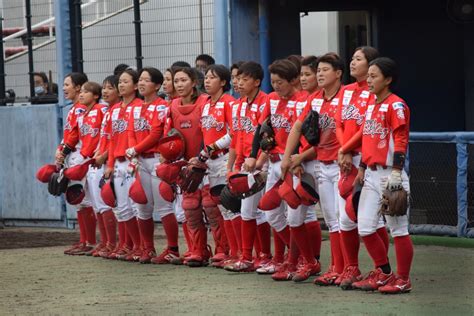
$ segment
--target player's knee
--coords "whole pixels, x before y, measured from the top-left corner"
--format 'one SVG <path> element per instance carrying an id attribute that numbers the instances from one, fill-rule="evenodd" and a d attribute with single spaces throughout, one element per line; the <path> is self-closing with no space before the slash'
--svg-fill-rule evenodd
<path id="1" fill-rule="evenodd" d="M 330 232 L 336 232 L 340 229 L 338 220 L 328 220 L 327 222 L 326 220 L 326 224 L 328 228 L 329 233 Z"/>

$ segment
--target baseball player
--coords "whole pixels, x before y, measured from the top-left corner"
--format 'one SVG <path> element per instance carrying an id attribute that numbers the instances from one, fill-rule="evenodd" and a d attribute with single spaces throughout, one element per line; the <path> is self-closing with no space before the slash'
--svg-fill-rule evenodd
<path id="1" fill-rule="evenodd" d="M 232 125 L 233 135 L 231 147 L 231 154 L 229 154 L 228 169 L 228 173 L 235 171 L 240 171 L 243 160 L 250 155 L 252 147 L 253 136 L 256 130 L 258 124 L 258 120 L 265 104 L 267 96 L 260 88 L 264 73 L 261 65 L 255 62 L 245 62 L 238 69 L 237 75 L 238 79 L 238 90 L 241 96 L 238 102 L 235 102 L 232 107 L 232 113 L 233 121 Z M 259 192 L 251 196 L 242 200 L 241 217 L 242 254 L 239 260 L 228 264 L 224 268 L 227 270 L 237 272 L 251 272 L 270 262 L 271 257 L 270 242 L 270 228 L 264 213 L 257 208 L 259 200 L 260 200 L 264 192 Z M 255 244 L 259 244 L 261 240 L 259 250 L 256 249 L 256 258 L 254 259 L 252 253 Z"/>
<path id="2" fill-rule="evenodd" d="M 175 91 L 179 97 L 172 101 L 169 110 L 169 128 L 173 128 L 180 132 L 184 138 L 185 144 L 185 149 L 184 158 L 188 160 L 199 155 L 202 148 L 203 138 L 200 126 L 201 110 L 202 105 L 207 101 L 208 96 L 204 94 L 200 94 L 196 87 L 197 83 L 197 75 L 194 70 L 188 67 L 179 67 L 174 70 L 173 79 Z M 203 217 L 201 191 L 199 188 L 196 192 L 190 193 L 184 193 L 182 196 L 182 206 L 186 218 L 187 228 L 191 242 L 191 254 L 184 258 L 184 263 L 194 267 L 199 266 L 207 265 L 211 254 L 207 248 L 207 232 Z"/>
<path id="3" fill-rule="evenodd" d="M 410 112 L 404 100 L 391 92 L 398 79 L 398 70 L 394 61 L 388 58 L 382 57 L 374 60 L 370 63 L 367 82 L 369 90 L 373 95 L 368 101 L 364 124 L 358 135 L 362 135 L 362 156 L 358 174 L 355 181 L 364 183 L 360 197 L 357 217 L 358 223 L 358 231 L 375 265 L 375 269 L 365 279 L 352 283 L 353 288 L 394 294 L 408 292 L 412 289 L 409 277 L 410 269 L 413 257 L 413 247 L 408 230 L 408 215 L 398 216 L 384 216 L 394 241 L 397 264 L 397 276 L 392 272 L 384 243 L 377 232 L 379 221 L 379 208 L 383 189 L 396 190 L 404 189 L 409 192 L 409 179 L 403 168 L 408 144 Z M 342 154 L 352 151 L 349 144 L 341 149 Z"/>
<path id="4" fill-rule="evenodd" d="M 87 75 L 80 73 L 74 72 L 67 75 L 64 80 L 63 86 L 63 90 L 65 98 L 72 101 L 73 105 L 69 111 L 63 129 L 64 131 L 62 143 L 57 148 L 55 157 L 58 164 L 63 164 L 67 167 L 71 167 L 78 164 L 82 159 L 79 151 L 82 143 L 78 143 L 75 148 L 67 148 L 64 144 L 64 139 L 67 139 L 73 128 L 77 123 L 77 118 L 86 111 L 86 107 L 79 102 L 79 96 L 82 85 L 88 81 Z M 92 249 L 96 242 L 95 235 L 95 230 L 96 220 L 92 206 L 86 196 L 78 206 L 77 217 L 80 233 L 80 241 L 64 251 L 65 254 L 84 254 Z M 67 156 L 63 150 L 70 151 Z"/>
<path id="5" fill-rule="evenodd" d="M 118 87 L 122 101 L 114 105 L 110 110 L 110 139 L 108 153 L 107 167 L 104 173 L 104 178 L 108 179 L 113 175 L 113 183 L 116 196 L 117 206 L 113 209 L 119 226 L 119 242 L 116 249 L 108 257 L 113 258 L 130 261 L 138 261 L 141 255 L 140 238 L 138 224 L 136 218 L 136 211 L 132 206 L 132 202 L 129 196 L 129 191 L 132 180 L 129 170 L 129 161 L 126 157 L 125 151 L 129 148 L 128 139 L 128 126 L 133 106 L 142 104 L 142 100 L 137 97 L 137 86 L 139 77 L 137 72 L 131 69 L 127 69 L 120 75 Z"/>
<path id="6" fill-rule="evenodd" d="M 156 168 L 159 163 L 157 144 L 163 134 L 163 130 L 167 114 L 168 103 L 156 95 L 163 82 L 163 76 L 160 71 L 152 67 L 145 67 L 139 73 L 138 90 L 144 99 L 143 103 L 134 105 L 131 110 L 132 114 L 129 118 L 128 129 L 128 146 L 130 146 L 126 151 L 126 157 L 130 159 L 138 157 L 138 179 L 145 192 L 147 204 L 133 203 L 138 211 L 138 224 L 140 232 L 140 237 L 143 243 L 143 250 L 139 263 L 168 263 L 173 259 L 179 258 L 178 239 L 178 225 L 171 202 L 164 200 L 158 189 L 161 181 L 156 175 Z M 161 254 L 157 257 L 154 245 L 154 225 L 153 214 L 154 210 L 159 214 L 167 237 L 167 246 Z"/>

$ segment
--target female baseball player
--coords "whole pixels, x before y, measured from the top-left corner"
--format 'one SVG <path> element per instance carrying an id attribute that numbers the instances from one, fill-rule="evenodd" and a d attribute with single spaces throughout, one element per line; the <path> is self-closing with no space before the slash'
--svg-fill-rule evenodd
<path id="1" fill-rule="evenodd" d="M 178 97 L 172 101 L 169 110 L 169 120 L 170 128 L 174 128 L 182 134 L 185 142 L 185 151 L 184 158 L 188 160 L 199 155 L 202 148 L 203 138 L 200 126 L 201 112 L 202 105 L 207 101 L 208 96 L 204 94 L 200 94 L 196 87 L 198 81 L 197 76 L 194 70 L 188 67 L 177 67 L 173 75 L 173 83 Z M 193 267 L 207 265 L 210 257 L 210 253 L 207 248 L 207 233 L 202 210 L 202 205 L 201 190 L 195 192 L 182 194 L 182 206 L 186 219 L 187 227 L 192 246 L 190 255 L 184 258 L 184 263 Z"/>
<path id="2" fill-rule="evenodd" d="M 64 144 L 64 139 L 67 139 L 73 128 L 77 123 L 77 118 L 86 111 L 86 107 L 79 102 L 79 96 L 82 85 L 88 81 L 87 75 L 80 73 L 74 72 L 67 75 L 64 80 L 63 89 L 65 99 L 70 100 L 73 104 L 68 113 L 64 127 L 63 139 L 56 151 L 56 160 L 58 164 L 63 164 L 67 167 L 71 167 L 81 162 L 82 158 L 79 151 L 81 148 L 81 142 L 74 148 L 67 148 Z M 96 242 L 95 233 L 96 220 L 91 203 L 86 197 L 78 206 L 77 217 L 80 233 L 80 241 L 64 251 L 65 254 L 84 254 L 92 249 Z M 68 155 L 64 155 L 64 150 L 71 151 Z"/>
<path id="3" fill-rule="evenodd" d="M 255 62 L 245 62 L 238 69 L 237 75 L 239 78 L 238 90 L 241 97 L 232 107 L 232 113 L 233 121 L 232 125 L 233 135 L 229 155 L 228 168 L 228 173 L 235 171 L 240 171 L 243 160 L 250 155 L 252 147 L 253 136 L 256 130 L 261 112 L 266 101 L 267 95 L 260 88 L 264 74 L 262 66 Z M 264 193 L 262 191 L 242 200 L 241 217 L 242 254 L 239 260 L 228 264 L 224 268 L 227 270 L 237 272 L 250 272 L 255 270 L 268 263 L 271 258 L 271 251 L 270 246 L 271 238 L 270 227 L 267 221 L 264 213 L 257 208 L 259 201 Z M 256 258 L 254 259 L 252 253 L 255 244 L 256 248 Z"/>
<path id="4" fill-rule="evenodd" d="M 274 133 L 275 146 L 267 151 L 266 155 L 260 155 L 259 161 L 268 157 L 269 163 L 266 191 L 269 192 L 281 177 L 280 166 L 282 157 L 285 150 L 287 138 L 296 115 L 295 108 L 297 103 L 304 100 L 304 97 L 300 99 L 301 93 L 296 90 L 294 82 L 298 79 L 299 73 L 295 65 L 290 60 L 278 60 L 270 65 L 269 69 L 271 76 L 271 82 L 275 92 L 269 94 L 263 110 L 259 120 L 259 125 L 256 130 L 252 145 L 252 150 L 249 158 L 247 158 L 244 164 L 244 170 L 253 171 L 257 164 L 256 159 L 258 152 L 261 139 L 260 132 L 261 126 L 268 118 Z M 278 207 L 271 209 L 266 212 L 267 220 L 274 230 L 274 239 L 278 237 L 285 243 L 282 244 L 275 242 L 275 252 L 272 263 L 274 271 L 272 278 L 276 280 L 291 280 L 295 271 L 299 255 L 296 248 L 290 249 L 290 230 L 288 226 L 288 220 L 285 214 L 285 204 L 281 203 Z M 282 265 L 285 245 L 289 248 L 290 254 L 287 262 Z M 314 257 L 308 256 L 307 260 L 311 264 L 315 263 Z"/>
<path id="5" fill-rule="evenodd" d="M 139 180 L 146 194 L 147 204 L 133 203 L 138 211 L 138 224 L 140 231 L 140 237 L 143 243 L 143 250 L 139 263 L 167 263 L 174 258 L 179 258 L 178 241 L 178 225 L 172 204 L 164 200 L 158 189 L 161 181 L 156 175 L 156 168 L 159 163 L 159 156 L 157 148 L 157 144 L 162 136 L 167 113 L 167 102 L 156 95 L 163 82 L 163 76 L 160 71 L 152 67 L 145 67 L 139 73 L 138 90 L 144 99 L 143 104 L 137 104 L 132 107 L 130 119 L 128 126 L 128 146 L 130 146 L 126 151 L 126 156 L 130 159 L 138 157 L 138 166 Z M 154 225 L 153 214 L 155 210 L 159 215 L 167 237 L 167 247 L 157 258 L 154 243 Z"/>
<path id="6" fill-rule="evenodd" d="M 368 99 L 370 95 L 367 84 L 367 75 L 369 63 L 379 56 L 375 48 L 367 46 L 362 47 L 356 48 L 350 64 L 350 75 L 357 80 L 352 84 L 345 86 L 343 98 L 342 102 L 337 110 L 336 117 L 336 132 L 340 145 L 343 146 L 353 138 L 359 131 L 363 123 Z M 335 283 L 340 283 L 341 289 L 350 289 L 353 282 L 357 281 L 360 276 L 360 271 L 358 267 L 359 236 L 357 229 L 357 223 L 347 215 L 345 209 L 347 200 L 339 195 L 340 237 L 346 263 L 343 272 Z M 350 176 L 351 170 L 355 170 L 360 162 L 360 153 L 361 149 L 360 146 L 343 155 L 340 149 L 339 154 L 340 178 L 348 177 L 348 181 L 354 181 Z M 384 242 L 388 250 L 388 236 L 383 219 L 381 219 L 377 232 Z"/>
<path id="7" fill-rule="evenodd" d="M 78 143 L 81 142 L 80 155 L 79 159 L 75 160 L 76 164 L 80 164 L 85 161 L 93 157 L 100 139 L 100 130 L 104 114 L 107 110 L 107 107 L 98 103 L 101 95 L 101 87 L 98 83 L 92 82 L 87 82 L 82 85 L 79 97 L 79 102 L 86 107 L 85 112 L 77 118 L 77 122 L 64 140 L 65 147 L 70 148 L 75 148 Z M 112 210 L 100 199 L 99 182 L 102 175 L 102 171 L 90 166 L 89 170 L 81 183 L 85 192 L 85 196 L 91 203 L 93 208 L 97 215 L 101 240 L 99 244 L 84 254 L 89 255 L 97 254 L 107 244 L 107 238 L 102 213 Z M 95 234 L 95 221 L 92 226 L 86 221 L 86 228 Z"/>
<path id="8" fill-rule="evenodd" d="M 99 170 L 96 174 L 96 178 L 102 178 L 105 167 L 105 162 L 107 161 L 109 141 L 110 141 L 110 131 L 108 130 L 110 118 L 110 110 L 112 106 L 120 102 L 118 87 L 118 80 L 117 76 L 113 75 L 105 78 L 102 85 L 102 102 L 108 104 L 107 111 L 104 115 L 101 126 L 99 144 L 94 156 L 95 161 L 94 166 Z M 106 237 L 106 242 L 105 247 L 92 255 L 107 258 L 116 246 L 117 223 L 114 212 L 110 208 L 101 213 Z M 101 226 L 100 221 L 100 217 L 98 214 L 99 230 Z M 95 196 L 98 196 L 101 200 L 101 195 L 99 191 Z"/>
<path id="9" fill-rule="evenodd" d="M 353 288 L 364 290 L 378 290 L 383 293 L 402 293 L 411 291 L 411 283 L 409 277 L 410 269 L 413 257 L 413 247 L 408 230 L 408 216 L 385 216 L 386 221 L 394 240 L 397 263 L 397 276 L 392 272 L 384 243 L 377 232 L 379 221 L 379 208 L 383 190 L 397 190 L 402 188 L 409 192 L 409 182 L 407 173 L 403 170 L 408 143 L 410 111 L 404 100 L 391 92 L 398 79 L 398 70 L 394 61 L 388 58 L 383 57 L 373 60 L 370 64 L 367 81 L 369 90 L 374 96 L 368 102 L 364 125 L 359 133 L 362 137 L 362 156 L 358 174 L 355 180 L 363 184 L 358 211 L 358 231 L 376 267 L 365 279 L 352 283 Z M 349 143 L 341 148 L 343 154 L 351 150 Z"/>
<path id="10" fill-rule="evenodd" d="M 110 140 L 108 152 L 107 168 L 104 173 L 104 178 L 108 179 L 113 175 L 113 181 L 117 204 L 114 211 L 119 227 L 119 242 L 116 248 L 109 256 L 109 258 L 131 261 L 138 261 L 141 255 L 140 236 L 136 216 L 136 212 L 132 206 L 132 202 L 129 196 L 129 190 L 132 180 L 129 170 L 129 161 L 126 157 L 125 151 L 129 147 L 127 131 L 133 106 L 142 104 L 142 100 L 137 97 L 137 86 L 139 77 L 137 72 L 131 69 L 127 69 L 120 75 L 118 87 L 122 101 L 114 105 L 110 110 Z"/>
<path id="11" fill-rule="evenodd" d="M 343 62 L 335 53 L 328 53 L 319 58 L 317 64 L 317 73 L 318 83 L 321 90 L 311 96 L 294 126 L 288 140 L 282 167 L 282 174 L 286 173 L 291 164 L 290 157 L 301 136 L 301 129 L 302 123 L 311 109 L 319 113 L 320 142 L 315 149 L 319 163 L 318 182 L 321 209 L 330 233 L 331 254 L 332 260 L 328 271 L 314 281 L 318 284 L 323 285 L 333 284 L 336 278 L 343 272 L 344 262 L 340 244 L 338 212 L 338 191 L 337 187 L 339 175 L 339 168 L 337 164 L 339 145 L 336 136 L 334 115 L 339 104 L 342 100 L 343 88 L 341 81 L 343 70 Z"/>
<path id="12" fill-rule="evenodd" d="M 167 96 L 167 100 L 170 101 L 176 98 L 177 98 L 177 94 L 174 88 L 173 81 L 173 72 L 172 68 L 167 68 L 164 74 L 163 87 L 164 92 Z"/>

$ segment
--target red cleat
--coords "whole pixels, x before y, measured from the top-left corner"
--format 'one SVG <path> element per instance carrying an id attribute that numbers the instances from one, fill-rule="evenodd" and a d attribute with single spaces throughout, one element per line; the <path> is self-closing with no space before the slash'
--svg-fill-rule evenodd
<path id="1" fill-rule="evenodd" d="M 143 251 L 141 257 L 139 258 L 139 262 L 143 264 L 147 264 L 151 263 L 151 260 L 157 256 L 155 249 L 148 249 Z"/>
<path id="2" fill-rule="evenodd" d="M 390 274 L 384 274 L 380 268 L 378 268 L 370 272 L 363 280 L 352 283 L 352 287 L 355 289 L 359 289 L 365 291 L 374 291 L 381 287 L 386 285 L 393 281 L 395 277 L 392 271 Z"/>
<path id="3" fill-rule="evenodd" d="M 235 272 L 254 272 L 256 269 L 253 262 L 248 260 L 240 259 L 241 260 L 237 260 L 225 265 L 224 268 L 225 270 Z"/>
<path id="4" fill-rule="evenodd" d="M 412 288 L 411 284 L 410 279 L 405 280 L 398 276 L 397 276 L 393 278 L 393 280 L 385 285 L 378 288 L 378 291 L 384 294 L 397 294 L 406 293 L 410 292 Z"/>
<path id="5" fill-rule="evenodd" d="M 163 250 L 161 254 L 151 259 L 151 263 L 156 264 L 171 264 L 171 263 L 176 261 L 177 260 L 181 260 L 179 253 L 179 252 L 172 251 L 168 248 L 167 248 Z"/>
<path id="6" fill-rule="evenodd" d="M 276 272 L 272 274 L 272 279 L 276 281 L 287 281 L 292 280 L 297 270 L 296 265 L 293 264 L 287 261 L 280 266 Z"/>
<path id="7" fill-rule="evenodd" d="M 327 272 L 326 272 L 322 275 L 318 277 L 314 280 L 314 284 L 320 285 L 321 286 L 325 286 L 334 285 L 336 280 L 339 276 L 339 274 L 338 273 L 334 271 L 334 266 L 330 266 Z"/>
<path id="8" fill-rule="evenodd" d="M 82 247 L 85 246 L 85 243 L 78 242 L 78 243 L 73 244 L 73 245 L 65 250 L 64 249 L 64 254 L 68 255 L 72 254 L 70 252 L 77 249 Z"/>
<path id="9" fill-rule="evenodd" d="M 292 279 L 295 282 L 302 282 L 306 280 L 311 276 L 318 275 L 321 271 L 321 266 L 319 261 L 314 262 L 316 263 L 306 263 L 302 265 L 302 266 L 298 268 Z"/>
<path id="10" fill-rule="evenodd" d="M 361 277 L 361 273 L 358 267 L 356 266 L 349 266 L 347 267 L 346 267 L 341 275 L 341 279 L 340 286 L 342 290 L 349 290 L 353 289 L 352 284 L 355 282 L 360 281 Z"/>

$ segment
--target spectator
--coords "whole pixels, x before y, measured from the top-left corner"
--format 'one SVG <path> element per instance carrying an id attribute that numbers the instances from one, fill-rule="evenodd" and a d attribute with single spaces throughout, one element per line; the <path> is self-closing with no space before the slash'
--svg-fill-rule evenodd
<path id="1" fill-rule="evenodd" d="M 208 67 L 209 66 L 215 64 L 215 62 L 214 58 L 209 55 L 205 54 L 200 54 L 202 55 L 197 56 L 195 62 L 195 66 L 204 76 L 205 71 Z"/>
<path id="2" fill-rule="evenodd" d="M 184 61 L 177 61 L 173 63 L 171 67 L 186 67 L 191 68 L 191 65 L 188 63 Z"/>
<path id="3" fill-rule="evenodd" d="M 45 95 L 50 94 L 49 88 L 48 85 L 49 82 L 47 77 L 45 73 L 43 72 L 35 72 L 34 75 L 34 85 L 35 95 L 37 96 L 41 96 Z"/>
<path id="4" fill-rule="evenodd" d="M 114 75 L 118 77 L 119 76 L 128 68 L 129 68 L 129 65 L 125 64 L 121 63 L 123 64 L 118 64 L 114 69 Z"/>

